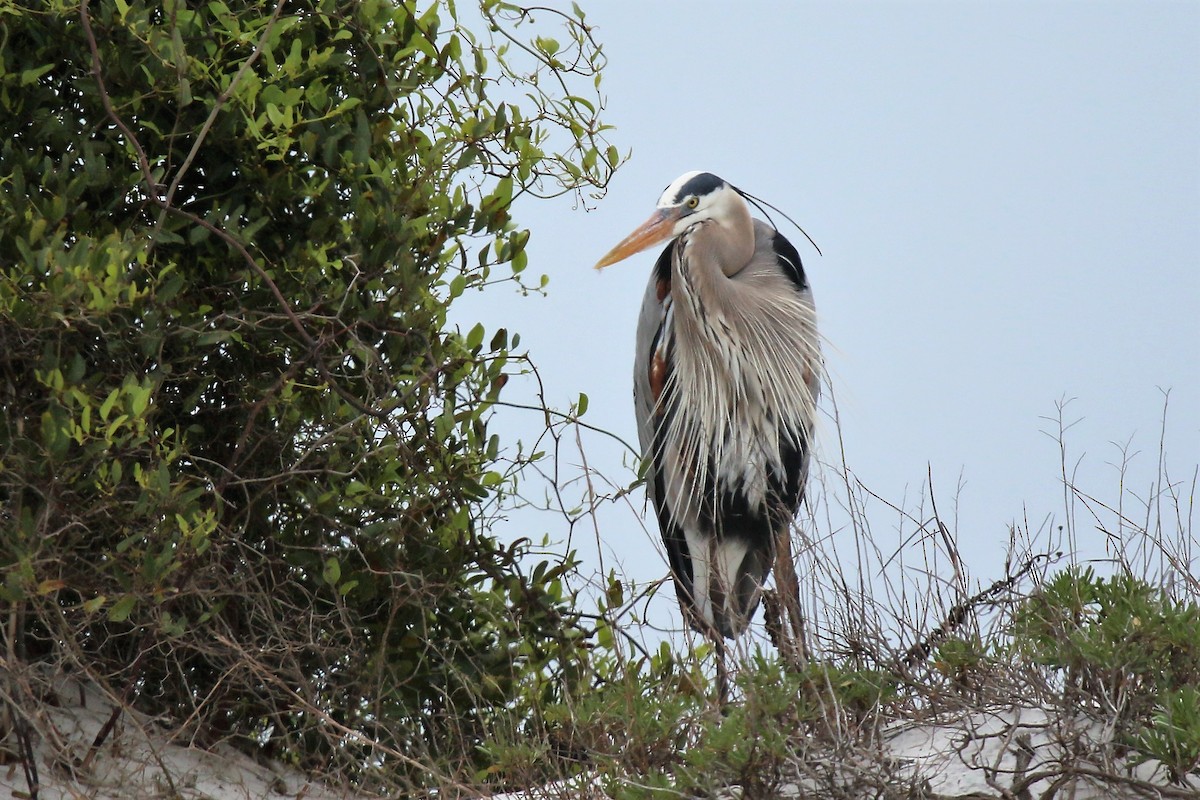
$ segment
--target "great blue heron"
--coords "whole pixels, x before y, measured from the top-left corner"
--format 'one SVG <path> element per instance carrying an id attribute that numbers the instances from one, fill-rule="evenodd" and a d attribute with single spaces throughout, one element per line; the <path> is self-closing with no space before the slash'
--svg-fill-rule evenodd
<path id="1" fill-rule="evenodd" d="M 655 213 L 596 264 L 599 269 L 669 240 L 654 266 L 639 317 L 636 341 L 634 396 L 640 444 L 647 462 L 646 481 L 656 512 L 683 616 L 692 627 L 712 638 L 723 653 L 722 637 L 734 638 L 747 628 L 782 542 L 790 559 L 789 528 L 803 498 L 821 374 L 821 360 L 812 294 L 795 247 L 773 226 L 752 218 L 745 194 L 711 172 L 688 172 L 671 183 L 661 195 Z"/>

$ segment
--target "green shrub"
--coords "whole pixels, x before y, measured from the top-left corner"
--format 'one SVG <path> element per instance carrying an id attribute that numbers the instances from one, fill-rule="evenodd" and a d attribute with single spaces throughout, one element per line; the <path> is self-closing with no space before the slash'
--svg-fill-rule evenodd
<path id="1" fill-rule="evenodd" d="M 146 712 L 189 721 L 200 744 L 223 740 L 350 777 L 437 783 L 479 766 L 477 743 L 493 727 L 523 713 L 524 682 L 566 686 L 587 656 L 583 629 L 561 582 L 571 558 L 525 570 L 526 547 L 503 547 L 487 531 L 484 504 L 512 490 L 488 416 L 513 366 L 515 335 L 449 326 L 447 307 L 467 289 L 524 272 L 529 234 L 510 219 L 514 196 L 603 186 L 617 159 L 589 102 L 600 55 L 580 15 L 552 15 L 568 38 L 569 69 L 542 45 L 512 51 L 536 63 L 513 65 L 491 38 L 521 40 L 526 17 L 508 4 L 484 3 L 483 41 L 459 24 L 453 4 L 347 0 L 5 3 L 0 56 L 0 598 L 11 611 L 0 648 L 21 660 L 79 668 Z M 518 87 L 509 103 L 490 94 L 504 80 Z M 578 84 L 571 98 L 546 93 Z"/>
<path id="2" fill-rule="evenodd" d="M 544 709 L 541 731 L 529 731 L 510 742 L 491 742 L 489 752 L 505 782 L 517 786 L 538 785 L 552 780 L 598 774 L 610 796 L 624 800 L 705 795 L 715 787 L 741 785 L 748 796 L 769 796 L 788 779 L 787 767 L 814 736 L 829 741 L 828 719 L 839 718 L 851 729 L 898 696 L 894 680 L 878 672 L 815 664 L 797 673 L 782 660 L 756 653 L 740 666 L 735 678 L 734 701 L 723 707 L 713 698 L 714 685 L 695 663 L 686 666 L 664 643 L 654 655 L 617 659 L 611 651 L 591 662 L 600 668 L 592 686 Z M 706 659 L 712 652 L 703 645 L 697 655 Z"/>
<path id="3" fill-rule="evenodd" d="M 1091 568 L 1065 570 L 1054 577 L 1041 592 L 1025 601 L 1014 618 L 1013 640 L 1016 651 L 1036 664 L 1051 668 L 1062 680 L 1068 701 L 1117 718 L 1126 742 L 1143 756 L 1160 759 L 1176 776 L 1195 769 L 1200 758 L 1200 606 L 1190 600 L 1176 600 L 1165 590 L 1124 572 L 1109 578 L 1098 577 Z"/>

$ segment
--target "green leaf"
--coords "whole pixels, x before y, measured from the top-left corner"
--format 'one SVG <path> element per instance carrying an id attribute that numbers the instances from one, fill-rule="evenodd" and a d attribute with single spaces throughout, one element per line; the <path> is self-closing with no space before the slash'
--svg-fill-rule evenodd
<path id="1" fill-rule="evenodd" d="M 108 395 L 101 405 L 99 411 L 100 417 L 102 421 L 107 421 L 109 414 L 120 396 L 120 389 L 114 388 Z"/>
<path id="2" fill-rule="evenodd" d="M 105 595 L 99 595 L 89 599 L 81 604 L 81 608 L 85 613 L 90 614 L 94 613 L 104 605 L 107 599 Z"/>
<path id="3" fill-rule="evenodd" d="M 325 583 L 336 587 L 341 577 L 341 571 L 340 564 L 335 557 L 330 557 L 325 560 L 323 570 L 322 577 Z"/>
<path id="4" fill-rule="evenodd" d="M 20 79 L 21 86 L 27 86 L 35 83 L 43 76 L 54 68 L 54 64 L 50 63 L 34 68 L 27 69 L 21 72 Z"/>
<path id="5" fill-rule="evenodd" d="M 129 420 L 129 415 L 125 414 L 121 414 L 111 422 L 105 432 L 105 440 L 111 443 L 116 432 L 123 424 Z"/>
<path id="6" fill-rule="evenodd" d="M 152 393 L 152 387 L 148 385 L 146 386 L 136 386 L 129 389 L 131 408 L 134 417 L 138 417 L 142 416 L 146 410 Z"/>
<path id="7" fill-rule="evenodd" d="M 133 595 L 125 595 L 110 607 L 108 614 L 108 619 L 112 622 L 123 622 L 128 619 L 136 605 L 136 597 Z"/>
<path id="8" fill-rule="evenodd" d="M 477 323 L 469 332 L 466 338 L 466 345 L 469 350 L 474 351 L 481 347 L 485 334 L 485 330 L 482 323 Z"/>
<path id="9" fill-rule="evenodd" d="M 507 329 L 503 328 L 497 329 L 488 345 L 489 351 L 496 352 L 502 350 L 507 346 L 508 340 L 508 334 Z"/>

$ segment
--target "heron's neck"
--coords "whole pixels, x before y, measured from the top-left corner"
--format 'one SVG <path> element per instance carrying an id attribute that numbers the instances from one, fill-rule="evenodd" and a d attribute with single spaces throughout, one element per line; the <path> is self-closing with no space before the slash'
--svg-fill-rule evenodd
<path id="1" fill-rule="evenodd" d="M 731 277 L 747 265 L 754 254 L 755 243 L 753 222 L 747 206 L 739 199 L 726 214 L 719 219 L 709 220 L 693 233 L 696 247 L 711 255 L 705 262 L 718 268 L 725 277 Z"/>
<path id="2" fill-rule="evenodd" d="M 730 278 L 742 270 L 752 259 L 755 248 L 753 221 L 743 206 L 740 213 L 725 214 L 697 225 L 685 233 L 676 247 L 674 265 L 677 280 L 673 282 L 672 293 L 680 303 L 678 324 L 692 327 L 697 338 L 707 341 L 720 339 L 721 335 L 715 326 L 719 318 L 727 315 L 732 295 Z"/>

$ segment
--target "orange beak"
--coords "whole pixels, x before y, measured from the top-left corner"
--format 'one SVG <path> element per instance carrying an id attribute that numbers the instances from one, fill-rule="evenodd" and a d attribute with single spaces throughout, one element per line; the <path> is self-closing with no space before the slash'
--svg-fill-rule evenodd
<path id="1" fill-rule="evenodd" d="M 680 215 L 679 209 L 660 209 L 619 243 L 595 265 L 595 269 L 602 269 L 669 239 L 674 235 L 674 226 Z"/>

